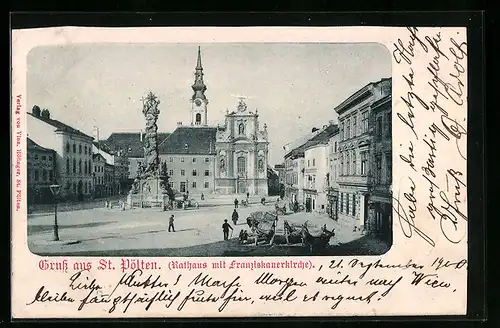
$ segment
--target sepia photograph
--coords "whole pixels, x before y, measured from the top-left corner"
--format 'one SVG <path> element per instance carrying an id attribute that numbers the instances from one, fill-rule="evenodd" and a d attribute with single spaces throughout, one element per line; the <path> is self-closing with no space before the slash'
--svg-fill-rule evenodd
<path id="1" fill-rule="evenodd" d="M 43 256 L 91 256 L 202 257 L 277 256 L 337 256 L 385 254 L 392 246 L 392 61 L 390 53 L 384 45 L 376 43 L 221 43 L 185 44 L 84 43 L 40 46 L 32 49 L 27 56 L 27 241 L 31 253 Z"/>

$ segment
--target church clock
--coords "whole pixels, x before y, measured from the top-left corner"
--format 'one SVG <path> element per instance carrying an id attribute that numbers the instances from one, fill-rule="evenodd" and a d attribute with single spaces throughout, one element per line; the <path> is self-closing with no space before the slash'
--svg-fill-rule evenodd
<path id="1" fill-rule="evenodd" d="M 195 105 L 198 107 L 200 107 L 202 103 L 203 102 L 199 99 L 196 99 L 195 101 Z"/>

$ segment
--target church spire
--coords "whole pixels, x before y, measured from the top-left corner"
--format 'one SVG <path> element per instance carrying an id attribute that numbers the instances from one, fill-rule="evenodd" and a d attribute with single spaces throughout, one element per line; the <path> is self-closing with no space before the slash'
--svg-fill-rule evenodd
<path id="1" fill-rule="evenodd" d="M 193 85 L 192 86 L 194 93 L 192 97 L 192 100 L 197 99 L 207 100 L 205 95 L 204 92 L 205 92 L 207 88 L 203 80 L 203 69 L 201 61 L 201 50 L 199 46 L 198 48 L 197 64 L 196 66 L 194 76 L 195 74 L 195 80 Z"/>

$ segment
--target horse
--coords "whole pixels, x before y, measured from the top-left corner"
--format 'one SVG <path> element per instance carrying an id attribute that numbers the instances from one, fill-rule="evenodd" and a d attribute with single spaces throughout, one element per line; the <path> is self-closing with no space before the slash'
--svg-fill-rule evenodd
<path id="1" fill-rule="evenodd" d="M 309 248 L 310 253 L 314 253 L 316 251 L 320 251 L 325 249 L 328 246 L 330 239 L 335 236 L 334 229 L 331 231 L 327 230 L 326 224 L 322 227 L 321 232 L 319 236 L 314 236 L 310 234 L 307 225 L 307 221 L 303 224 L 300 232 L 305 243 Z"/>

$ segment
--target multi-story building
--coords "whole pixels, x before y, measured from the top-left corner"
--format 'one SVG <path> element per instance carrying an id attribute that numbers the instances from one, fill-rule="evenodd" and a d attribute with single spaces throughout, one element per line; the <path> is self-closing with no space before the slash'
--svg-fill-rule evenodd
<path id="1" fill-rule="evenodd" d="M 339 140 L 339 131 L 337 128 L 337 132 L 332 135 L 329 140 L 328 145 L 329 150 L 328 153 L 328 167 L 328 191 L 327 195 L 328 201 L 327 212 L 330 217 L 336 220 L 338 217 L 338 211 L 339 186 L 338 182 L 340 170 L 340 165 L 338 148 Z"/>
<path id="2" fill-rule="evenodd" d="M 277 164 L 274 166 L 274 170 L 277 172 L 279 179 L 280 183 L 285 183 L 286 173 L 285 164 L 283 163 L 281 164 Z"/>
<path id="3" fill-rule="evenodd" d="M 370 160 L 374 154 L 371 151 L 373 140 L 373 132 L 370 123 L 373 104 L 390 94 L 391 90 L 391 78 L 368 84 L 356 92 L 335 108 L 339 116 L 340 133 L 338 150 L 339 154 L 340 168 L 338 181 L 339 189 L 338 214 L 340 218 L 350 221 L 353 225 L 366 228 L 367 218 L 367 206 L 373 186 L 371 176 Z"/>
<path id="4" fill-rule="evenodd" d="M 92 137 L 57 120 L 51 119 L 49 110 L 45 109 L 42 111 L 36 104 L 27 116 L 27 136 L 39 145 L 45 148 L 54 149 L 56 153 L 55 158 L 55 174 L 56 182 L 62 186 L 60 196 L 66 199 L 82 200 L 91 195 L 92 183 L 92 147 L 93 137 Z"/>
<path id="5" fill-rule="evenodd" d="M 285 167 L 286 175 L 285 196 L 293 202 L 297 202 L 300 204 L 304 204 L 305 201 L 304 196 L 304 152 L 299 148 L 295 148 L 285 155 Z"/>
<path id="6" fill-rule="evenodd" d="M 392 223 L 392 98 L 391 93 L 384 92 L 383 97 L 372 104 L 372 115 L 371 119 L 374 125 L 374 133 L 371 151 L 373 154 L 371 163 L 372 169 L 372 190 L 368 204 L 368 210 L 367 223 L 369 231 L 390 243 L 392 242 L 392 233 L 391 229 Z"/>
<path id="7" fill-rule="evenodd" d="M 188 127 L 180 126 L 159 145 L 160 161 L 166 162 L 168 171 L 170 185 L 172 189 L 179 191 L 183 193 L 198 194 L 202 193 L 206 194 L 214 192 L 215 188 L 214 178 L 215 164 L 215 136 L 216 130 L 212 128 L 202 127 Z"/>
<path id="8" fill-rule="evenodd" d="M 106 161 L 103 155 L 99 153 L 95 153 L 93 156 L 93 173 L 92 171 L 93 179 L 93 197 L 97 198 L 106 197 L 105 186 L 105 169 Z"/>
<path id="9" fill-rule="evenodd" d="M 52 202 L 53 198 L 52 192 L 50 191 L 49 186 L 54 183 L 56 168 L 56 154 L 55 150 L 42 147 L 29 138 L 27 138 L 27 193 L 28 205 L 35 204 Z"/>
<path id="10" fill-rule="evenodd" d="M 329 141 L 331 136 L 338 133 L 338 126 L 332 123 L 329 125 L 324 127 L 310 140 L 305 144 L 304 160 L 305 168 L 304 172 L 305 176 L 305 184 L 304 188 L 305 200 L 305 206 L 307 211 L 326 211 L 327 203 L 327 196 L 329 181 Z"/>
<path id="11" fill-rule="evenodd" d="M 115 169 L 114 165 L 107 163 L 105 163 L 104 168 L 104 195 L 107 196 L 113 196 L 117 194 L 118 188 L 118 184 L 115 180 Z"/>

